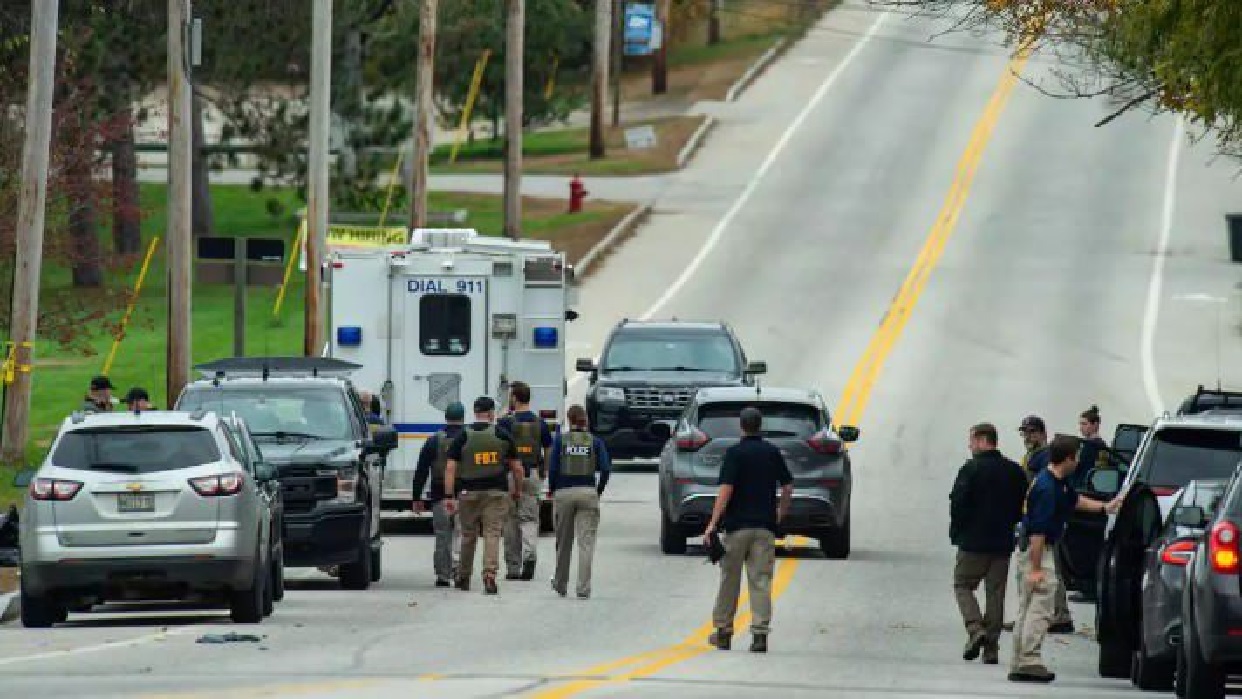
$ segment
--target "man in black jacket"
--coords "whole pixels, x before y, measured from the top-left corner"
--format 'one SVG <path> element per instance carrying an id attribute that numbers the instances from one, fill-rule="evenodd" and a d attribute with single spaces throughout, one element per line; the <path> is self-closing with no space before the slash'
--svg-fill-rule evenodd
<path id="1" fill-rule="evenodd" d="M 1002 628 L 1008 570 L 1015 543 L 1015 528 L 1022 516 L 1027 479 L 1022 467 L 998 452 L 998 434 L 994 425 L 983 423 L 970 428 L 969 446 L 973 456 L 959 470 L 950 496 L 951 510 L 950 539 L 958 548 L 954 576 L 954 592 L 968 635 L 963 658 L 970 662 L 983 653 L 983 663 L 998 664 L 998 641 Z M 986 613 L 982 614 L 975 594 L 980 582 L 984 583 L 986 595 Z"/>

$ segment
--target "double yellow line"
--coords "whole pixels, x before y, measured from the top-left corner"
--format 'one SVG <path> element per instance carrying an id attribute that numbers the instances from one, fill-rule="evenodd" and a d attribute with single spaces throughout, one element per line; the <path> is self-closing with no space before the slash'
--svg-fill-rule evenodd
<path id="1" fill-rule="evenodd" d="M 1011 60 L 972 132 L 968 145 L 957 165 L 955 177 L 943 206 L 914 264 L 886 312 L 882 322 L 850 376 L 836 412 L 836 424 L 858 425 L 865 411 L 875 383 L 912 313 L 960 217 L 986 146 L 1030 56 L 1029 45 L 1024 45 Z M 707 623 L 676 644 L 564 675 L 565 682 L 533 694 L 538 699 L 564 699 L 599 687 L 618 684 L 653 675 L 668 667 L 712 651 L 706 641 L 713 628 Z M 775 600 L 789 587 L 799 563 L 798 559 L 781 559 L 774 574 L 772 595 Z M 740 628 L 749 624 L 750 613 L 747 609 L 734 624 Z"/>

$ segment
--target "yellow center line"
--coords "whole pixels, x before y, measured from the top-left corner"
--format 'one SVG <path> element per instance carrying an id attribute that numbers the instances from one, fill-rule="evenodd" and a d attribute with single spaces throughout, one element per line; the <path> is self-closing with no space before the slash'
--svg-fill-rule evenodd
<path id="1" fill-rule="evenodd" d="M 1009 62 L 987 105 L 972 130 L 968 144 L 955 169 L 955 176 L 943 206 L 913 265 L 846 384 L 836 414 L 838 424 L 858 425 L 869 402 L 874 385 L 927 284 L 932 271 L 940 259 L 963 210 L 986 146 L 1030 56 L 1030 48 L 1024 44 Z M 709 621 L 680 643 L 618 660 L 570 676 L 592 678 L 576 680 L 543 690 L 533 695 L 537 699 L 564 699 L 602 686 L 613 685 L 656 674 L 666 668 L 702 655 L 713 648 L 705 642 L 713 629 Z M 794 558 L 779 561 L 774 577 L 772 595 L 774 600 L 780 597 L 790 585 L 799 562 Z M 748 610 L 737 619 L 736 626 L 748 625 L 750 614 Z M 631 669 L 604 677 L 595 677 L 622 668 Z"/>

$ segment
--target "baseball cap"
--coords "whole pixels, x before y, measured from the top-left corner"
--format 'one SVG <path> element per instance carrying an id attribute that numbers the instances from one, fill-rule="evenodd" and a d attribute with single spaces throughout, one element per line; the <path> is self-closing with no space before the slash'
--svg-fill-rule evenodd
<path id="1" fill-rule="evenodd" d="M 90 390 L 102 390 L 106 389 L 110 390 L 114 388 L 110 380 L 107 376 L 100 375 L 91 379 L 90 384 Z"/>
<path id="2" fill-rule="evenodd" d="M 1020 432 L 1024 432 L 1030 430 L 1046 432 L 1046 425 L 1041 417 L 1034 415 L 1029 415 L 1022 420 L 1019 429 Z"/>
<path id="3" fill-rule="evenodd" d="M 458 401 L 454 401 L 446 407 L 444 414 L 446 420 L 451 421 L 460 421 L 465 419 L 465 409 L 463 404 Z"/>
<path id="4" fill-rule="evenodd" d="M 475 414 L 480 414 L 494 411 L 496 406 L 495 402 L 490 396 L 479 396 L 474 402 L 473 407 Z"/>
<path id="5" fill-rule="evenodd" d="M 150 401 L 150 396 L 146 389 L 139 387 L 134 387 L 130 389 L 125 397 L 124 402 L 128 404 L 141 400 Z"/>

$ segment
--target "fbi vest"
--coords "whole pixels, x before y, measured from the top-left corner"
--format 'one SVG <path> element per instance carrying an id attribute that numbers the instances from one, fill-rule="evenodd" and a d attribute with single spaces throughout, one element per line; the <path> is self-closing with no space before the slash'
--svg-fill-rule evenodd
<path id="1" fill-rule="evenodd" d="M 459 469 L 459 477 L 464 480 L 480 480 L 503 477 L 505 470 L 504 457 L 508 444 L 498 435 L 495 426 L 489 425 L 485 430 L 466 429 L 466 440 L 462 450 L 462 457 Z"/>
<path id="2" fill-rule="evenodd" d="M 510 430 L 518 456 L 527 472 L 542 465 L 543 455 L 542 443 L 543 425 L 542 421 L 519 421 L 514 417 Z"/>

